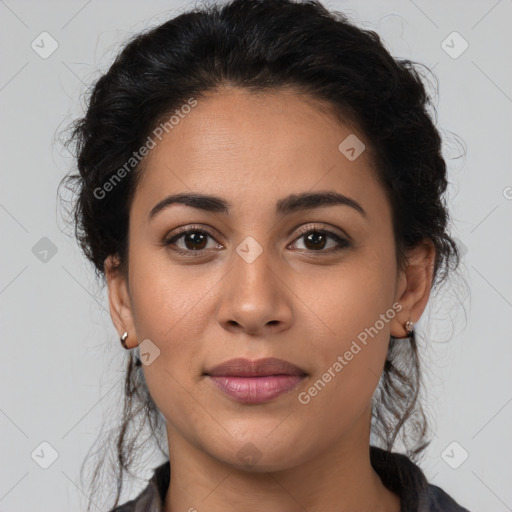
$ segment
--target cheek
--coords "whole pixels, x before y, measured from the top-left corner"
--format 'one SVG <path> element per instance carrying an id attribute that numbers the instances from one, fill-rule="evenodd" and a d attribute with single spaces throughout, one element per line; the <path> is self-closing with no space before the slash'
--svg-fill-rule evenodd
<path id="1" fill-rule="evenodd" d="M 145 246 L 141 243 L 130 255 L 130 289 L 136 329 L 140 339 L 149 338 L 163 347 L 174 345 L 173 349 L 184 350 L 194 344 L 204 327 L 200 322 L 205 322 L 204 308 L 208 300 L 208 292 L 214 287 L 216 280 L 215 273 L 205 268 L 201 270 L 199 265 L 180 265 L 172 264 L 163 247 L 156 249 L 150 246 Z M 185 347 L 176 347 L 179 341 L 185 341 Z"/>
<path id="2" fill-rule="evenodd" d="M 309 351 L 313 353 L 316 372 L 310 380 L 312 387 L 307 389 L 303 402 L 308 401 L 311 406 L 311 413 L 326 416 L 325 411 L 333 408 L 349 417 L 354 417 L 367 405 L 378 383 L 386 357 L 390 334 L 390 324 L 396 313 L 392 307 L 394 296 L 393 268 L 389 259 L 389 267 L 382 261 L 360 258 L 357 263 L 340 267 L 327 276 L 303 283 L 303 288 L 298 295 L 307 297 L 308 313 Z M 338 421 L 340 416 L 332 415 L 332 421 Z"/>
<path id="3" fill-rule="evenodd" d="M 196 400 L 191 399 L 190 393 L 194 394 L 205 357 L 201 340 L 205 340 L 206 322 L 212 317 L 205 312 L 208 299 L 201 279 L 192 280 L 202 286 L 191 286 L 191 274 L 184 271 L 185 267 L 175 268 L 161 263 L 162 258 L 140 253 L 134 256 L 130 262 L 130 286 L 135 327 L 139 343 L 148 338 L 158 348 L 154 350 L 159 355 L 148 365 L 142 365 L 149 392 L 158 408 L 166 418 L 173 418 L 173 422 L 182 417 L 185 410 L 187 418 L 199 416 L 201 411 L 195 411 Z"/>
<path id="4" fill-rule="evenodd" d="M 185 267 L 173 268 L 160 255 L 157 259 L 154 253 L 145 255 L 141 252 L 133 257 L 130 263 L 130 286 L 135 327 L 139 342 L 148 338 L 159 350 L 158 356 L 149 364 L 142 367 L 150 394 L 159 410 L 168 420 L 172 418 L 172 423 L 186 431 L 190 426 L 188 422 L 201 419 L 201 410 L 196 407 L 200 397 L 190 398 L 196 391 L 195 385 L 200 372 L 200 364 L 204 359 L 204 347 L 201 342 L 204 338 L 208 318 L 204 309 L 208 303 L 204 288 L 207 284 L 198 279 L 191 280 L 191 274 L 184 271 Z M 191 286 L 193 281 L 200 282 L 202 286 Z"/>
<path id="5" fill-rule="evenodd" d="M 393 268 L 381 261 L 377 263 L 371 259 L 361 257 L 342 264 L 337 268 L 332 267 L 329 273 L 313 276 L 311 274 L 296 283 L 295 288 L 298 297 L 306 297 L 304 311 L 310 319 L 307 324 L 317 330 L 315 340 L 319 335 L 322 340 L 320 347 L 324 346 L 336 348 L 342 348 L 358 337 L 364 339 L 366 331 L 370 329 L 374 338 L 389 339 L 390 321 L 395 311 L 392 307 L 394 296 Z M 387 322 L 380 319 L 387 314 Z"/>

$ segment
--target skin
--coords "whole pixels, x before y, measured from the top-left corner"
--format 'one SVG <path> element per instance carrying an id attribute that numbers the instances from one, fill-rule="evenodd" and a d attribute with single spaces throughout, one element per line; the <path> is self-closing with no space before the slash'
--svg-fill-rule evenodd
<path id="1" fill-rule="evenodd" d="M 390 336 L 404 337 L 406 320 L 418 321 L 427 303 L 432 283 L 433 246 L 427 242 L 410 251 L 407 271 L 400 273 L 397 268 L 390 205 L 372 167 L 369 150 L 351 162 L 337 149 L 340 142 L 353 133 L 370 148 L 370 142 L 358 130 L 341 124 L 313 101 L 289 90 L 255 95 L 238 89 L 225 88 L 200 99 L 196 107 L 147 155 L 145 171 L 130 208 L 128 279 L 113 268 L 113 257 L 105 260 L 111 315 L 119 334 L 128 331 L 127 347 L 132 348 L 147 338 L 161 351 L 151 364 L 142 366 L 151 396 L 166 419 L 172 477 L 165 501 L 165 512 L 197 510 L 254 512 L 327 511 L 400 512 L 399 497 L 385 488 L 369 460 L 371 401 L 384 365 Z M 296 389 L 263 404 L 241 404 L 219 391 L 202 372 L 233 357 L 259 358 L 272 356 L 288 360 L 309 374 Z M 305 405 L 298 400 L 299 393 L 307 391 L 348 348 L 356 337 L 396 303 L 403 307 L 324 388 Z M 366 210 L 366 218 L 350 206 L 332 205 L 296 212 L 279 219 L 274 214 L 275 203 L 291 193 L 335 191 L 353 198 Z M 232 205 L 229 214 L 207 212 L 180 204 L 171 205 L 148 222 L 148 212 L 169 194 L 193 191 L 222 197 Z M 334 253 L 331 248 L 340 246 L 334 238 L 311 242 L 297 229 L 310 223 L 313 230 L 326 229 L 351 242 Z M 181 225 L 210 231 L 212 237 L 198 243 L 184 236 L 169 247 L 163 244 Z M 235 250 L 248 235 L 254 238 L 264 251 L 252 263 L 245 261 Z M 245 466 L 238 453 L 249 442 L 260 458 L 251 467 Z M 204 248 L 204 255 L 185 257 L 173 251 L 172 246 L 185 249 Z"/>

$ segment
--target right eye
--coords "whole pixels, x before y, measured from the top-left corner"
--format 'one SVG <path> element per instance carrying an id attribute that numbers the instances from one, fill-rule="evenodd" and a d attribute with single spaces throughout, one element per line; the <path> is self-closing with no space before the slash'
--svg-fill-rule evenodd
<path id="1" fill-rule="evenodd" d="M 208 249 L 204 246 L 208 244 L 208 237 L 214 240 L 213 235 L 204 229 L 194 228 L 189 228 L 180 232 L 164 240 L 163 244 L 174 251 L 187 256 L 197 256 L 202 255 Z M 171 247 L 181 240 L 184 246 Z M 212 248 L 219 248 L 219 244 L 218 244 Z"/>

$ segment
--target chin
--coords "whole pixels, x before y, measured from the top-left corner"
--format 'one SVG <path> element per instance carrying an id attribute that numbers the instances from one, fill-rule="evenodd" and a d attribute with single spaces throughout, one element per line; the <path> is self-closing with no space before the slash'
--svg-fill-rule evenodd
<path id="1" fill-rule="evenodd" d="M 276 435 L 271 443 L 266 433 L 262 434 L 260 429 L 259 433 L 255 433 L 253 437 L 244 434 L 244 440 L 237 441 L 235 437 L 217 447 L 220 450 L 215 450 L 217 459 L 228 465 L 240 470 L 256 473 L 262 473 L 286 470 L 299 464 L 303 455 L 297 452 L 297 444 L 292 441 L 289 436 L 285 439 Z"/>

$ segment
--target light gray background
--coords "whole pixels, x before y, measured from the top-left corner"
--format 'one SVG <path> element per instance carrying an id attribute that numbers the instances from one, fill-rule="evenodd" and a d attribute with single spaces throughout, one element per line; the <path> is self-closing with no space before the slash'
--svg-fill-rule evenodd
<path id="1" fill-rule="evenodd" d="M 56 2 L 0 0 L 1 65 L 0 69 L 1 151 L 0 221 L 2 228 L 0 295 L 2 343 L 2 383 L 0 409 L 0 512 L 82 510 L 85 501 L 79 478 L 80 465 L 100 430 L 104 416 L 117 424 L 116 409 L 122 389 L 125 355 L 110 320 L 107 300 L 72 238 L 67 237 L 57 210 L 55 187 L 73 163 L 68 153 L 57 144 L 54 137 L 82 110 L 80 95 L 109 66 L 125 38 L 193 5 L 189 2 L 149 1 L 66 1 Z M 428 323 L 423 350 L 429 415 L 435 435 L 421 466 L 432 483 L 440 486 L 471 511 L 512 511 L 511 445 L 512 407 L 511 347 L 512 279 L 510 268 L 512 249 L 512 191 L 511 152 L 512 74 L 510 64 L 512 1 L 410 1 L 328 1 L 324 5 L 348 13 L 356 23 L 381 33 L 393 56 L 411 58 L 432 67 L 439 80 L 438 122 L 447 138 L 445 150 L 450 170 L 450 202 L 456 236 L 466 255 L 463 264 L 472 296 L 451 285 L 421 319 L 420 328 Z M 44 60 L 30 46 L 45 30 L 59 43 L 56 51 Z M 466 51 L 454 59 L 442 48 L 443 41 L 455 30 L 470 44 Z M 46 236 L 58 250 L 44 262 L 36 244 Z M 451 131 L 467 144 L 467 158 L 453 159 L 459 151 Z M 52 455 L 45 441 L 59 454 L 47 470 L 39 466 Z M 147 478 L 160 459 L 155 457 L 147 463 Z M 124 500 L 135 496 L 145 484 L 143 479 Z M 456 469 L 450 467 L 462 459 L 465 450 L 470 456 Z M 456 52 L 462 41 L 447 39 Z"/>

